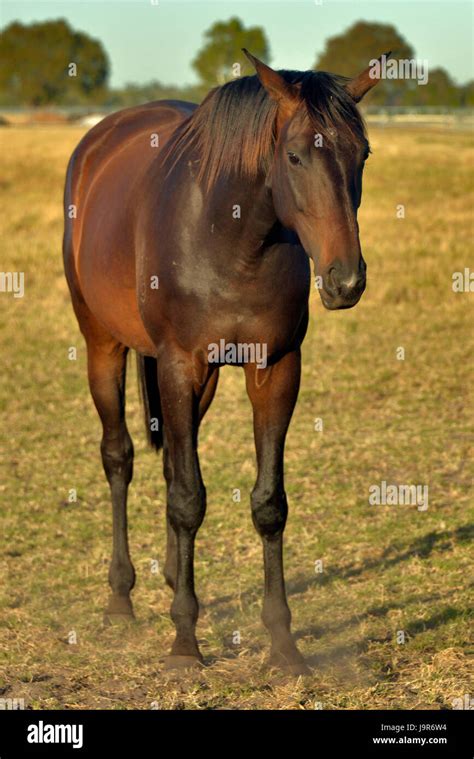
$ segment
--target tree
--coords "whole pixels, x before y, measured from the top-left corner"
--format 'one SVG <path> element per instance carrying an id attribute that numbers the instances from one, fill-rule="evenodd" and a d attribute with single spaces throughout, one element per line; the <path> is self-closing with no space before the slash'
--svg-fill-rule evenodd
<path id="1" fill-rule="evenodd" d="M 4 103 L 7 99 L 13 104 L 21 104 L 37 106 L 53 103 L 69 103 L 86 101 L 106 86 L 109 72 L 109 63 L 105 52 L 100 42 L 81 32 L 74 31 L 64 19 L 24 25 L 18 22 L 14 22 L 4 29 L 0 35 L 0 90 Z"/>
<path id="2" fill-rule="evenodd" d="M 242 52 L 242 48 L 246 47 L 261 60 L 268 63 L 270 58 L 269 46 L 263 30 L 259 27 L 245 28 L 240 19 L 234 17 L 225 22 L 218 22 L 205 32 L 206 43 L 193 60 L 192 65 L 198 74 L 202 83 L 207 89 L 222 84 L 234 78 L 233 65 L 238 62 L 241 67 L 241 73 L 253 74 L 254 70 Z"/>
<path id="3" fill-rule="evenodd" d="M 391 51 L 394 59 L 414 59 L 414 50 L 392 25 L 360 21 L 353 25 L 342 34 L 329 38 L 326 42 L 323 53 L 318 57 L 314 68 L 339 74 L 350 77 L 355 76 L 367 67 L 372 59 L 378 58 L 381 54 Z M 407 87 L 407 80 L 384 79 L 367 96 L 367 102 L 375 104 L 399 104 L 402 100 Z"/>
<path id="4" fill-rule="evenodd" d="M 403 103 L 407 105 L 422 106 L 434 106 L 457 107 L 461 106 L 462 96 L 461 88 L 458 88 L 448 73 L 442 68 L 436 68 L 428 72 L 428 82 L 425 84 L 412 89 L 405 97 Z"/>
<path id="5" fill-rule="evenodd" d="M 460 92 L 460 105 L 463 107 L 474 107 L 474 80 L 470 80 L 464 85 L 459 88 Z"/>

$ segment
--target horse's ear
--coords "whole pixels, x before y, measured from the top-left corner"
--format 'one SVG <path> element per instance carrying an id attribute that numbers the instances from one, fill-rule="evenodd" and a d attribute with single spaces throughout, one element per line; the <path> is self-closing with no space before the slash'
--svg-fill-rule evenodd
<path id="1" fill-rule="evenodd" d="M 380 79 L 379 73 L 383 58 L 384 59 L 388 59 L 392 52 L 390 51 L 380 56 L 377 61 L 379 65 L 377 66 L 373 63 L 359 75 L 348 82 L 345 87 L 346 90 L 351 96 L 356 103 L 360 101 L 368 91 L 376 85 Z"/>
<path id="2" fill-rule="evenodd" d="M 281 105 L 292 106 L 298 105 L 298 90 L 284 79 L 280 74 L 251 54 L 246 48 L 241 49 L 255 68 L 258 78 L 270 97 Z"/>

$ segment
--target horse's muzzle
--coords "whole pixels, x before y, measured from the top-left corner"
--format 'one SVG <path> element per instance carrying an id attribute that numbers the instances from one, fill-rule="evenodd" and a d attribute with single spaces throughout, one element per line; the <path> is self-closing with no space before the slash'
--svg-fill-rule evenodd
<path id="1" fill-rule="evenodd" d="M 324 286 L 320 293 L 323 304 L 327 309 L 332 310 L 350 308 L 356 305 L 360 299 L 366 287 L 366 267 L 365 262 L 361 260 L 358 271 L 348 276 L 340 265 L 334 264 L 328 271 L 327 275 L 324 279 Z"/>

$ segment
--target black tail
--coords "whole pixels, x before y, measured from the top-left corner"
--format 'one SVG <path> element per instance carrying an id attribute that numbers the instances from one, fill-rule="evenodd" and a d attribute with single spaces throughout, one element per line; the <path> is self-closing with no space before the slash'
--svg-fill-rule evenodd
<path id="1" fill-rule="evenodd" d="M 150 445 L 158 451 L 162 448 L 163 442 L 163 438 L 162 425 L 163 423 L 157 374 L 157 359 L 142 355 L 137 352 L 137 368 L 139 389 L 144 411 L 147 438 Z"/>

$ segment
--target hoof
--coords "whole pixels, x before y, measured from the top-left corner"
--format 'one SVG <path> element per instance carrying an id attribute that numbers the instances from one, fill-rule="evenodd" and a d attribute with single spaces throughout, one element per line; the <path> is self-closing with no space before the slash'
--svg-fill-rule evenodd
<path id="1" fill-rule="evenodd" d="M 126 624 L 135 621 L 132 603 L 128 597 L 120 596 L 111 596 L 109 602 L 107 609 L 104 614 L 104 624 L 107 625 Z"/>
<path id="2" fill-rule="evenodd" d="M 272 654 L 268 661 L 268 666 L 279 669 L 284 674 L 295 677 L 300 676 L 311 675 L 312 671 L 306 663 L 302 655 L 297 651 L 291 655 L 285 655 L 281 653 Z"/>
<path id="3" fill-rule="evenodd" d="M 165 657 L 164 662 L 164 667 L 165 671 L 174 670 L 199 669 L 203 668 L 203 661 L 196 656 L 178 655 L 171 654 Z"/>
<path id="4" fill-rule="evenodd" d="M 303 676 L 307 676 L 312 674 L 312 672 L 308 665 L 304 662 L 281 664 L 279 666 L 280 671 L 287 675 L 294 677 Z"/>

